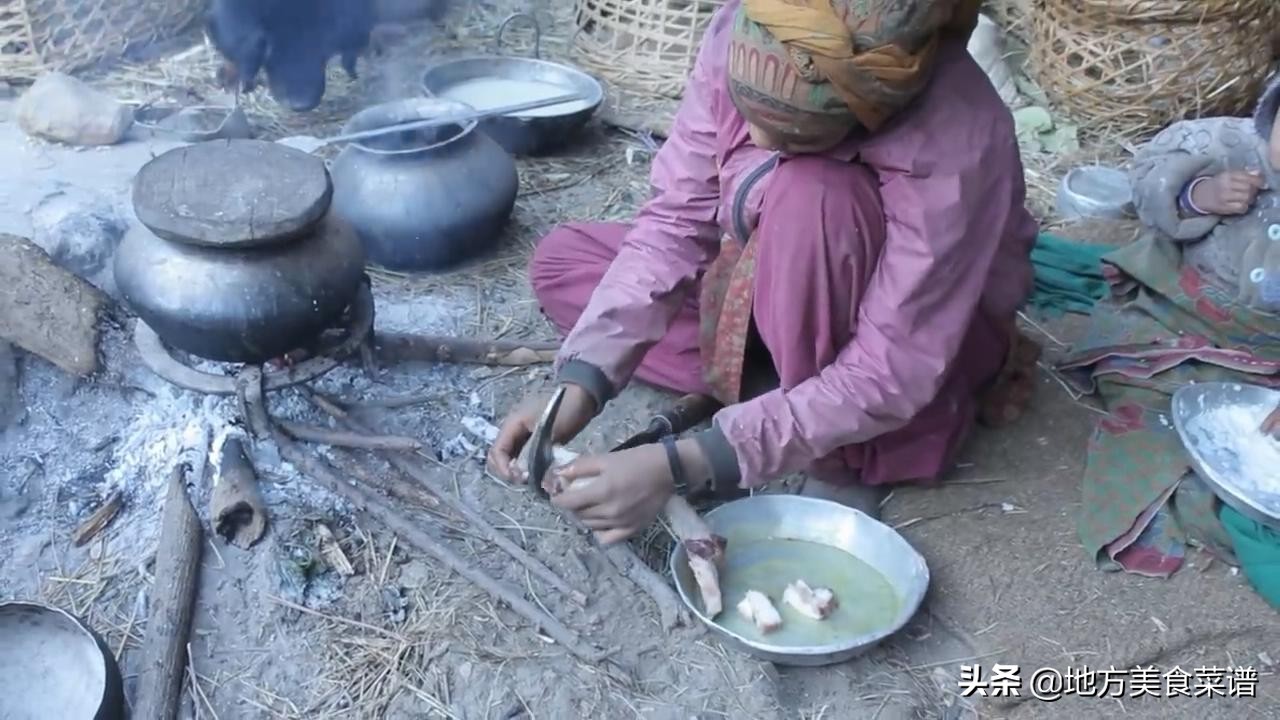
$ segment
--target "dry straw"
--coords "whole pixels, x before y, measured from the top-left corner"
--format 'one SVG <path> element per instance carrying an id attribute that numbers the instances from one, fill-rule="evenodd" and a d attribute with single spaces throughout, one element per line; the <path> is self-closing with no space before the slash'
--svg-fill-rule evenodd
<path id="1" fill-rule="evenodd" d="M 1143 134 L 1185 117 L 1245 113 L 1252 107 L 1271 67 L 1271 25 L 1277 14 L 1273 0 L 1033 0 L 1030 62 L 1036 80 L 1059 109 L 1087 124 L 1090 130 Z"/>
<path id="2" fill-rule="evenodd" d="M 202 0 L 0 0 L 0 79 L 19 82 L 32 80 L 46 70 L 74 71 L 122 57 L 131 46 L 144 45 L 172 38 L 193 24 L 200 14 L 203 6 Z"/>
<path id="3" fill-rule="evenodd" d="M 676 98 L 680 96 L 693 65 L 703 33 L 713 14 L 723 5 L 723 0 L 576 0 L 575 12 L 577 29 L 574 44 L 580 62 L 611 81 L 615 85 L 628 91 Z"/>
<path id="4" fill-rule="evenodd" d="M 983 12 L 991 18 L 1007 35 L 1011 36 L 1023 44 L 1027 44 L 1030 34 L 1030 7 L 1033 0 L 985 0 L 982 7 Z"/>

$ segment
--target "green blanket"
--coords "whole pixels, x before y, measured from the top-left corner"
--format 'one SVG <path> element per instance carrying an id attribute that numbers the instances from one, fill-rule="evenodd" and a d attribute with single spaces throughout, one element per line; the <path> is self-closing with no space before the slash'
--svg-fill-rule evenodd
<path id="1" fill-rule="evenodd" d="M 1166 577 L 1180 567 L 1188 541 L 1230 557 L 1234 540 L 1219 521 L 1218 502 L 1193 472 L 1170 418 L 1170 398 L 1177 388 L 1192 382 L 1229 381 L 1280 386 L 1280 318 L 1255 313 L 1181 260 L 1181 249 L 1176 244 L 1149 236 L 1109 254 L 1103 264 L 1110 295 L 1095 306 L 1084 340 L 1058 366 L 1081 392 L 1097 392 L 1109 413 L 1100 420 L 1088 448 L 1079 531 L 1086 551 L 1104 566 L 1157 577 Z"/>
<path id="2" fill-rule="evenodd" d="M 1068 313 L 1087 314 L 1096 302 L 1106 295 L 1108 286 L 1102 272 L 1101 257 L 1113 250 L 1111 246 L 1073 242 L 1047 233 L 1040 233 L 1031 254 L 1035 281 L 1033 293 L 1027 304 L 1050 317 Z"/>

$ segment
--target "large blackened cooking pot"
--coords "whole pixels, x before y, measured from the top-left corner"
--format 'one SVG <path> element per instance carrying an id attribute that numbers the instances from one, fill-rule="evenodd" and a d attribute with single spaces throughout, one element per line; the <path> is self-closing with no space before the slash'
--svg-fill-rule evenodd
<path id="1" fill-rule="evenodd" d="M 115 280 L 127 304 L 152 328 L 167 345 L 203 358 L 229 362 L 262 362 L 307 345 L 337 323 L 361 286 L 364 267 L 363 249 L 350 226 L 329 212 L 333 186 L 322 159 L 279 144 L 253 140 L 214 140 L 170 150 L 145 164 L 134 180 L 133 205 L 139 219 L 151 232 L 131 232 L 122 243 L 115 258 Z"/>

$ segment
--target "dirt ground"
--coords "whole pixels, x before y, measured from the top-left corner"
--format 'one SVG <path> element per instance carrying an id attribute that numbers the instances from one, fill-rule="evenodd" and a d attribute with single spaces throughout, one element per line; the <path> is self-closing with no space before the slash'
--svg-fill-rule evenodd
<path id="1" fill-rule="evenodd" d="M 334 371 L 316 386 L 353 402 L 405 395 L 427 396 L 412 407 L 361 413 L 378 430 L 422 439 L 435 477 L 485 513 L 488 519 L 592 599 L 578 610 L 460 523 L 409 501 L 400 506 L 473 562 L 534 600 L 598 646 L 616 648 L 615 663 L 594 667 L 577 662 L 518 617 L 330 493 L 320 490 L 264 443 L 253 451 L 272 517 L 267 538 L 247 552 L 210 537 L 205 543 L 183 718 L 647 718 L 817 719 L 1014 717 L 1280 718 L 1280 686 L 1272 660 L 1280 657 L 1280 623 L 1237 573 L 1196 554 L 1171 581 L 1098 572 L 1081 550 L 1074 531 L 1085 445 L 1096 413 L 1044 373 L 1030 412 L 1010 429 L 977 432 L 952 476 L 939 487 L 896 489 L 883 514 L 928 560 L 933 582 L 924 608 L 903 632 L 854 661 L 818 670 L 774 667 L 729 650 L 697 627 L 664 633 L 652 603 L 602 561 L 593 546 L 540 501 L 484 475 L 483 442 L 468 430 L 478 418 L 493 423 L 523 393 L 549 386 L 548 370 L 405 365 L 368 377 L 355 366 Z M 0 597 L 38 598 L 70 609 L 90 621 L 122 659 L 128 689 L 136 682 L 164 480 L 175 459 L 223 431 L 235 412 L 228 402 L 175 390 L 141 367 L 125 330 L 112 330 L 104 340 L 105 372 L 93 381 L 75 381 L 36 357 L 21 358 L 24 422 L 0 435 Z M 559 221 L 626 219 L 646 197 L 649 148 L 642 140 L 593 125 L 571 151 L 521 163 L 522 193 L 504 243 L 495 256 L 449 274 L 414 278 L 374 272 L 380 330 L 552 339 L 531 298 L 523 267 L 538 237 Z M 1260 671 L 1257 700 L 1076 699 L 1051 703 L 959 697 L 958 680 L 963 663 L 1018 664 L 1026 677 L 1034 667 L 1253 666 Z M 123 203 L 131 173 L 155 149 L 138 144 L 84 153 L 25 141 L 7 119 L 0 127 L 0 195 L 12 209 L 28 206 L 41 183 L 79 183 Z M 333 112 L 386 94 L 389 79 L 404 78 L 405 58 L 481 49 L 473 15 L 500 17 L 499 9 L 483 4 L 450 32 L 428 29 L 432 49 L 408 41 L 360 81 L 331 90 Z M 634 386 L 611 405 L 578 446 L 599 449 L 626 437 L 670 397 Z M 125 492 L 125 508 L 99 539 L 84 548 L 69 547 L 71 530 L 116 488 Z M 315 423 L 328 422 L 300 394 L 287 390 L 270 397 L 276 416 Z M 319 557 L 318 524 L 334 532 L 357 572 L 345 578 Z M 1078 322 L 1042 321 L 1027 329 L 1053 354 L 1070 341 Z M 670 539 L 657 530 L 634 544 L 655 568 L 662 568 Z M 393 472 L 370 455 L 324 450 L 340 468 L 371 467 L 376 476 Z M 207 485 L 192 492 L 207 527 Z M 16 212 L 3 230 L 26 231 Z M 552 33 L 550 54 L 563 51 L 564 41 Z"/>

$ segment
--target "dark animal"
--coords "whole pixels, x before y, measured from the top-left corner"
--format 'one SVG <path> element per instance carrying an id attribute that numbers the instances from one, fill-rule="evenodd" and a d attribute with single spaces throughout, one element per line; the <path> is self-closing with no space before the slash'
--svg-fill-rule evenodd
<path id="1" fill-rule="evenodd" d="M 206 21 L 206 31 L 212 43 L 227 62 L 218 77 L 225 83 L 246 92 L 253 90 L 259 74 L 265 72 L 268 89 L 275 100 L 293 111 L 304 112 L 318 107 L 324 95 L 327 64 L 334 55 L 340 56 L 343 68 L 352 79 L 356 78 L 356 59 L 368 47 L 375 20 L 373 0 L 212 0 Z"/>

